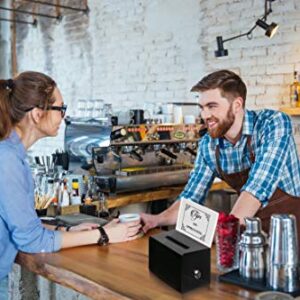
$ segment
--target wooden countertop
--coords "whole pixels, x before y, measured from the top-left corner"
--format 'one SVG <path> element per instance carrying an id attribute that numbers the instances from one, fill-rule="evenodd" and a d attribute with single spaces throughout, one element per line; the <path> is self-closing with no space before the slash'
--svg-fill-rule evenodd
<path id="1" fill-rule="evenodd" d="M 185 294 L 181 294 L 167 285 L 148 270 L 148 236 L 136 240 L 131 242 L 111 245 L 105 247 L 91 246 L 73 248 L 50 254 L 30 254 L 20 253 L 17 257 L 16 262 L 33 272 L 43 276 L 51 280 L 73 289 L 93 299 L 103 299 L 107 300 L 124 299 L 151 300 L 168 300 L 183 299 L 190 300 L 213 299 L 231 300 L 234 299 L 254 299 L 255 292 L 233 285 L 221 283 L 217 281 L 217 272 L 215 266 L 215 259 L 214 248 L 212 254 L 212 273 L 210 285 L 202 287 Z"/>
<path id="2" fill-rule="evenodd" d="M 113 208 L 127 205 L 135 203 L 145 202 L 173 198 L 177 197 L 182 191 L 185 185 L 179 186 L 165 187 L 154 189 L 150 191 L 139 191 L 127 193 L 120 194 L 115 196 L 110 196 L 107 200 L 109 208 Z M 210 191 L 225 190 L 232 190 L 225 182 L 221 181 L 213 184 Z"/>

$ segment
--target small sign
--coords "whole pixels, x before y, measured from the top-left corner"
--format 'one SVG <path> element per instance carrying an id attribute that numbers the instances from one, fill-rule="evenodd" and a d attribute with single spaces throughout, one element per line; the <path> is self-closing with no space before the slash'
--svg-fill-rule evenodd
<path id="1" fill-rule="evenodd" d="M 219 214 L 215 211 L 208 208 L 202 205 L 196 203 L 190 200 L 182 199 L 181 202 L 177 219 L 176 230 L 187 236 L 208 247 L 211 248 L 212 243 L 215 231 L 217 224 Z"/>

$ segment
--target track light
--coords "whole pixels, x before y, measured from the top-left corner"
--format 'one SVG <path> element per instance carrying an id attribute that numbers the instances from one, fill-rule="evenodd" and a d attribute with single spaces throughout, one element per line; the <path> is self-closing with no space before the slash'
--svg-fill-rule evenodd
<path id="1" fill-rule="evenodd" d="M 223 40 L 223 36 L 219 36 L 215 39 L 217 39 L 217 49 L 215 52 L 215 56 L 219 58 L 219 57 L 223 57 L 228 55 L 228 50 L 224 48 L 224 43 L 241 37 L 246 36 L 250 39 L 252 38 L 252 33 L 257 26 L 261 27 L 262 28 L 266 31 L 265 33 L 268 37 L 272 38 L 275 34 L 277 32 L 278 26 L 276 23 L 272 23 L 269 25 L 266 23 L 268 15 L 272 12 L 272 2 L 277 1 L 275 0 L 265 0 L 265 12 L 263 16 L 259 19 L 257 21 L 251 29 L 244 33 Z"/>
<path id="2" fill-rule="evenodd" d="M 228 50 L 226 49 L 224 49 L 223 40 L 222 36 L 219 36 L 215 39 L 217 39 L 217 44 L 218 48 L 215 52 L 215 56 L 218 57 L 228 56 Z"/>
<path id="3" fill-rule="evenodd" d="M 264 21 L 260 19 L 258 21 L 257 19 L 256 25 L 257 25 L 262 28 L 266 31 L 265 34 L 267 36 L 271 38 L 274 36 L 277 31 L 278 27 L 279 27 L 278 24 L 274 23 L 272 23 L 269 25 Z"/>

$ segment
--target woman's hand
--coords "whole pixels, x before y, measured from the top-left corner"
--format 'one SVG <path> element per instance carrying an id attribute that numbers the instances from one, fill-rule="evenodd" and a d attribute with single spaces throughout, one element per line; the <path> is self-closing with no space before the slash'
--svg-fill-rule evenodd
<path id="1" fill-rule="evenodd" d="M 115 243 L 128 241 L 136 239 L 139 236 L 137 235 L 139 232 L 141 227 L 140 220 L 136 221 L 124 223 L 120 223 L 118 218 L 103 226 L 109 238 L 109 242 L 111 243 Z"/>
<path id="2" fill-rule="evenodd" d="M 75 226 L 71 226 L 69 230 L 69 232 L 78 231 L 86 231 L 95 229 L 99 227 L 99 224 L 95 223 L 83 223 Z"/>

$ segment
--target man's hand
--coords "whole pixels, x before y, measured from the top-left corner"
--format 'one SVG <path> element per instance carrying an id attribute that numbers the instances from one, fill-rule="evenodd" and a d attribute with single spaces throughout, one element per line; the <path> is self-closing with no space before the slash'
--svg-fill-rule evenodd
<path id="1" fill-rule="evenodd" d="M 143 226 L 144 225 L 142 229 L 143 229 L 144 233 L 153 228 L 160 226 L 164 226 L 175 225 L 176 223 L 179 208 L 180 204 L 180 201 L 175 201 L 168 209 L 157 215 L 154 215 L 142 213 L 140 215 Z"/>
<path id="2" fill-rule="evenodd" d="M 149 230 L 158 226 L 159 225 L 158 220 L 158 215 L 154 215 L 142 213 L 140 215 L 143 226 L 142 230 L 143 230 L 145 234 L 148 230 Z"/>

